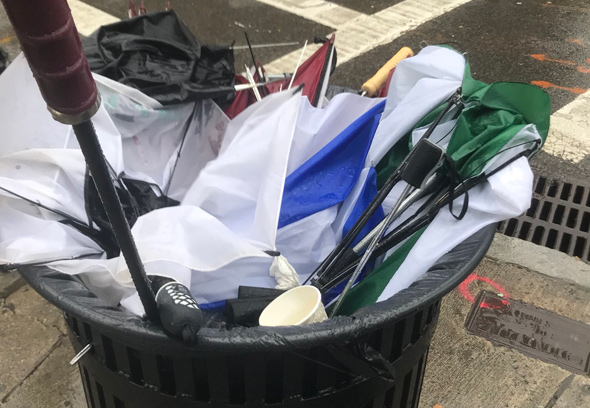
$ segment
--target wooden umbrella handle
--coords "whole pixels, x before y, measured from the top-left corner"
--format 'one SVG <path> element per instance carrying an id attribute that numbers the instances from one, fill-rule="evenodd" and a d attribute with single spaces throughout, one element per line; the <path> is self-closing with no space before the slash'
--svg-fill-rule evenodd
<path id="1" fill-rule="evenodd" d="M 384 85 L 388 77 L 390 71 L 396 67 L 400 61 L 406 58 L 411 57 L 414 55 L 413 51 L 408 47 L 403 47 L 388 61 L 379 69 L 375 75 L 364 83 L 361 87 L 362 91 L 366 92 L 367 96 L 371 97 L 375 95 L 380 88 Z"/>

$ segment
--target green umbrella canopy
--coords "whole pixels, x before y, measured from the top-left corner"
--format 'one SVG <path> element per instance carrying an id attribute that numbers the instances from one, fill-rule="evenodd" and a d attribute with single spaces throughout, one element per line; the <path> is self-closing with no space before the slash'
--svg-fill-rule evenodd
<path id="1" fill-rule="evenodd" d="M 472 78 L 469 64 L 467 62 L 461 90 L 461 100 L 465 106 L 458 119 L 446 151 L 453 160 L 460 176 L 464 179 L 478 175 L 485 169 L 485 165 L 497 154 L 511 146 L 530 143 L 531 147 L 536 146 L 535 152 L 539 150 L 542 144 L 546 140 L 549 128 L 550 106 L 550 98 L 545 91 L 528 84 L 508 82 L 497 82 L 489 85 Z M 379 188 L 383 184 L 389 175 L 396 169 L 412 148 L 411 131 L 393 146 L 377 166 Z M 448 103 L 445 102 L 418 122 L 415 128 L 420 128 L 432 123 Z M 522 133 L 523 128 L 531 124 L 535 125 L 537 135 L 530 132 Z"/>
<path id="2" fill-rule="evenodd" d="M 486 168 L 487 164 L 501 153 L 517 147 L 524 146 L 536 153 L 545 141 L 549 132 L 550 99 L 547 93 L 540 89 L 527 84 L 508 82 L 499 82 L 488 85 L 472 78 L 469 65 L 467 62 L 461 90 L 461 100 L 465 107 L 459 115 L 447 148 L 447 153 L 454 162 L 459 176 L 464 180 L 481 174 Z M 375 303 L 387 285 L 425 229 L 422 228 L 407 240 L 390 256 L 370 274 L 350 290 L 340 307 L 339 314 L 351 314 L 361 308 Z M 411 131 L 390 149 L 376 167 L 378 174 L 378 183 L 379 189 L 388 177 L 400 164 L 412 148 Z M 448 104 L 445 102 L 423 118 L 416 124 L 415 129 L 425 127 L 432 123 Z M 534 125 L 533 131 L 523 132 L 526 127 L 530 129 L 530 125 Z"/>

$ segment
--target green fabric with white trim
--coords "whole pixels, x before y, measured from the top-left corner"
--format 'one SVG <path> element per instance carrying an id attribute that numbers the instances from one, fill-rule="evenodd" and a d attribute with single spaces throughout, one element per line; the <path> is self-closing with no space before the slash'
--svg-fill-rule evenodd
<path id="1" fill-rule="evenodd" d="M 348 315 L 353 313 L 359 309 L 375 303 L 386 286 L 405 259 L 412 248 L 427 227 L 425 227 L 415 233 L 410 237 L 390 256 L 380 265 L 360 282 L 356 286 L 352 287 L 343 301 L 337 313 L 339 315 Z"/>
<path id="2" fill-rule="evenodd" d="M 488 161 L 493 157 L 524 127 L 529 124 L 535 125 L 543 143 L 546 139 L 549 128 L 549 119 L 551 111 L 549 95 L 544 91 L 529 84 L 505 82 L 499 82 L 488 85 L 472 78 L 469 64 L 466 62 L 464 78 L 462 84 L 462 101 L 467 106 L 461 113 L 451 138 L 447 152 L 455 162 L 459 173 L 464 178 L 473 177 L 481 172 Z M 395 170 L 411 149 L 411 131 L 397 143 L 389 151 L 376 167 L 378 174 L 378 187 L 382 186 L 389 174 Z M 446 106 L 445 102 L 418 122 L 415 128 L 424 127 L 431 123 Z"/>
<path id="3" fill-rule="evenodd" d="M 521 135 L 522 139 L 518 143 L 530 143 L 532 148 L 541 139 L 537 149 L 545 142 L 548 134 L 551 109 L 549 96 L 545 91 L 528 84 L 505 82 L 500 82 L 489 85 L 472 78 L 469 64 L 466 61 L 464 78 L 462 84 L 462 101 L 466 106 L 459 116 L 447 148 L 447 152 L 456 164 L 457 171 L 462 179 L 476 176 L 484 170 L 486 164 L 504 148 L 527 125 L 534 124 L 539 135 Z M 413 235 L 369 275 L 352 288 L 342 304 L 338 314 L 351 314 L 360 308 L 375 303 L 383 291 L 425 229 L 426 227 Z M 377 182 L 380 189 L 389 176 L 401 163 L 412 148 L 411 131 L 393 146 L 376 167 L 378 175 Z M 415 129 L 424 127 L 433 122 L 446 105 L 446 101 L 416 124 Z"/>

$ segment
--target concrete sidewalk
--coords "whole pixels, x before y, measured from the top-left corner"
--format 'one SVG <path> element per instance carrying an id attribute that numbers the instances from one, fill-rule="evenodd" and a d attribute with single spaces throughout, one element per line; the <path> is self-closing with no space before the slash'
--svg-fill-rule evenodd
<path id="1" fill-rule="evenodd" d="M 442 407 L 447 408 L 511 407 L 520 408 L 554 408 L 590 406 L 590 380 L 586 377 L 575 375 L 557 366 L 531 358 L 511 349 L 495 346 L 483 339 L 466 333 L 463 322 L 472 304 L 457 289 L 444 299 L 439 323 L 431 348 L 421 398 L 420 408 Z M 0 274 L 0 345 L 0 406 L 7 408 L 40 408 L 57 407 L 82 408 L 86 406 L 78 371 L 68 363 L 74 354 L 66 335 L 61 313 L 45 301 L 13 274 Z M 498 234 L 487 256 L 474 273 L 487 278 L 504 288 L 510 296 L 583 322 L 590 323 L 590 265 L 556 251 Z M 474 296 L 482 289 L 492 289 L 489 285 L 475 280 L 468 289 Z"/>

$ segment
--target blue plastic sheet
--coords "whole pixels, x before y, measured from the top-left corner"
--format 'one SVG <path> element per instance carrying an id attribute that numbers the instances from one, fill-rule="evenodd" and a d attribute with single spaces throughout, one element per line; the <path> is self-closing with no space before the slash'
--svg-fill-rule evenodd
<path id="1" fill-rule="evenodd" d="M 286 178 L 282 202 L 278 228 L 283 227 L 313 214 L 338 204 L 345 200 L 357 181 L 363 166 L 375 132 L 385 105 L 385 101 L 377 105 L 360 117 L 305 163 Z"/>

